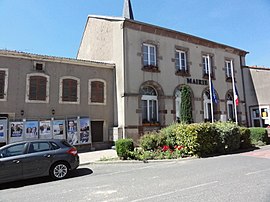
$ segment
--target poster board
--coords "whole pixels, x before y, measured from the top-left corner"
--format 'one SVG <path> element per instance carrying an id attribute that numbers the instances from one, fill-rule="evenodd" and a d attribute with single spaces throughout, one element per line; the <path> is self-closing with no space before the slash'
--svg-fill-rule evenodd
<path id="1" fill-rule="evenodd" d="M 15 122 L 10 122 L 9 127 L 10 134 L 9 135 L 9 143 L 18 142 L 23 140 L 23 137 L 24 125 L 23 121 L 13 121 Z"/>
<path id="2" fill-rule="evenodd" d="M 78 132 L 78 118 L 71 118 L 67 120 L 67 139 L 68 143 L 70 143 L 72 145 L 77 145 L 79 143 Z"/>
<path id="3" fill-rule="evenodd" d="M 7 119 L 0 119 L 0 142 L 2 143 L 6 143 L 7 141 L 7 135 L 8 137 L 7 132 Z"/>
<path id="4" fill-rule="evenodd" d="M 44 121 L 40 121 L 39 124 L 39 138 L 42 139 L 52 139 L 52 134 L 51 127 L 52 129 L 51 124 L 51 120 L 42 120 Z"/>
<path id="5" fill-rule="evenodd" d="M 26 121 L 24 127 L 25 125 L 24 130 L 24 139 L 28 140 L 29 139 L 38 139 L 38 121 Z"/>
<path id="6" fill-rule="evenodd" d="M 90 119 L 88 118 L 80 118 L 79 121 L 80 125 L 79 123 L 80 131 L 80 139 L 79 143 L 82 144 L 87 144 L 91 143 L 91 136 Z"/>
<path id="7" fill-rule="evenodd" d="M 54 120 L 53 122 L 52 120 L 52 124 L 53 132 L 52 130 L 53 138 L 56 139 L 66 139 L 65 124 L 65 120 Z"/>

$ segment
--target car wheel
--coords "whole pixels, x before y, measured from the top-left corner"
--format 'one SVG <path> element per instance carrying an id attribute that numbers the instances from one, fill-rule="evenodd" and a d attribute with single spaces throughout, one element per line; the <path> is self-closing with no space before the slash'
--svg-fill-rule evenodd
<path id="1" fill-rule="evenodd" d="M 66 163 L 62 162 L 59 162 L 55 164 L 51 167 L 50 171 L 50 175 L 52 178 L 57 180 L 58 179 L 62 179 L 66 177 L 69 172 L 69 169 Z"/>

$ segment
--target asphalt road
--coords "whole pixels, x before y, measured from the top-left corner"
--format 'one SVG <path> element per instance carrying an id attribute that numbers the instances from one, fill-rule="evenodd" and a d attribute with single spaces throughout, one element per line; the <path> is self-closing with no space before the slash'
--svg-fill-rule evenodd
<path id="1" fill-rule="evenodd" d="M 0 201 L 38 202 L 49 201 L 65 202 L 72 201 L 82 202 L 87 201 L 125 201 L 129 202 L 150 201 L 184 201 L 193 202 L 204 201 L 217 202 L 221 201 L 230 202 L 270 202 L 270 147 L 268 146 L 261 150 L 246 153 L 229 155 L 200 159 L 180 160 L 144 163 L 126 163 L 94 164 L 81 167 L 67 179 L 59 181 L 51 181 L 47 177 L 12 183 L 1 185 L 0 194 Z"/>

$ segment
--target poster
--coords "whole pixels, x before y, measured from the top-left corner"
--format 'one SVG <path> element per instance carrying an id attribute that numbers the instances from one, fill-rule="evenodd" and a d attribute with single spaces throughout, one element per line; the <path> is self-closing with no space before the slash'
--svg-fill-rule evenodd
<path id="1" fill-rule="evenodd" d="M 53 123 L 53 138 L 56 139 L 65 139 L 65 121 L 63 120 L 54 120 Z"/>
<path id="2" fill-rule="evenodd" d="M 88 118 L 80 118 L 80 143 L 83 144 L 91 143 L 91 139 L 90 126 L 90 119 Z"/>
<path id="3" fill-rule="evenodd" d="M 7 140 L 7 120 L 5 119 L 0 119 L 0 142 L 6 142 Z"/>
<path id="4" fill-rule="evenodd" d="M 51 121 L 49 120 L 43 120 L 45 121 L 40 121 L 39 124 L 39 135 L 40 139 L 52 139 L 51 126 Z"/>
<path id="5" fill-rule="evenodd" d="M 25 124 L 25 139 L 38 139 L 38 121 L 26 121 Z"/>
<path id="6" fill-rule="evenodd" d="M 74 119 L 70 118 L 72 119 L 68 119 L 67 124 L 67 140 L 71 145 L 75 145 L 78 144 L 78 133 L 77 122 L 77 118 L 72 118 Z"/>
<path id="7" fill-rule="evenodd" d="M 21 141 L 23 140 L 23 125 L 24 125 L 22 121 L 17 121 L 19 122 L 10 122 L 10 134 L 9 143 Z"/>

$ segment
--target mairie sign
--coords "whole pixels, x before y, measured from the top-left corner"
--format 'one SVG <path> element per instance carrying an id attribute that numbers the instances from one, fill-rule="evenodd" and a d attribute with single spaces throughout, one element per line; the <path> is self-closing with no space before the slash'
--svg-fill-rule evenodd
<path id="1" fill-rule="evenodd" d="M 204 85 L 208 85 L 208 81 L 207 80 L 195 79 L 191 78 L 187 78 L 187 83 L 189 84 Z"/>

